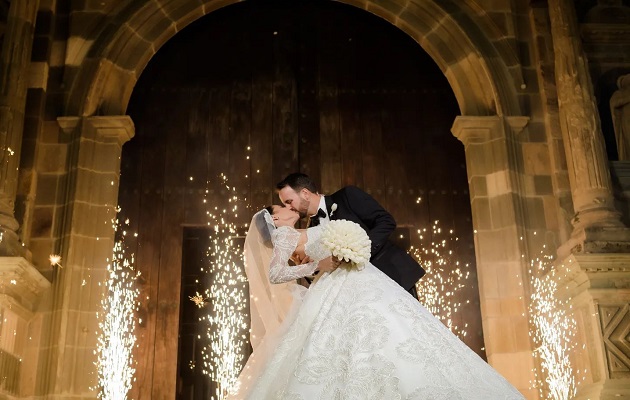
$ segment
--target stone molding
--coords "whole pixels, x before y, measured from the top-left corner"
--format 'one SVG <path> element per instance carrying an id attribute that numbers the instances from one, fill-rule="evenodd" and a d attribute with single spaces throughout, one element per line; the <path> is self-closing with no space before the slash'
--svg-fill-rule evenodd
<path id="1" fill-rule="evenodd" d="M 451 129 L 452 134 L 460 140 L 465 146 L 472 143 L 483 143 L 487 141 L 504 137 L 511 137 L 518 138 L 529 122 L 530 117 L 524 116 L 510 116 L 506 117 L 500 116 L 459 116 L 456 117 Z"/>
<path id="2" fill-rule="evenodd" d="M 120 146 L 130 140 L 135 134 L 135 127 L 131 118 L 127 115 L 120 115 L 118 116 L 99 116 L 85 117 L 65 116 L 57 118 L 58 123 L 63 132 L 67 134 L 72 134 L 77 128 L 81 127 L 82 131 L 82 135 L 89 137 L 94 135 L 98 138 L 109 139 L 113 139 L 117 141 Z"/>
<path id="3" fill-rule="evenodd" d="M 590 44 L 630 44 L 630 25 L 622 24 L 602 24 L 586 23 L 580 25 L 581 36 L 585 43 Z"/>
<path id="4" fill-rule="evenodd" d="M 16 301 L 21 307 L 30 312 L 34 312 L 37 308 L 37 304 L 44 291 L 51 287 L 51 283 L 45 278 L 39 272 L 32 264 L 22 257 L 0 257 L 0 287 L 0 294 L 6 295 Z"/>

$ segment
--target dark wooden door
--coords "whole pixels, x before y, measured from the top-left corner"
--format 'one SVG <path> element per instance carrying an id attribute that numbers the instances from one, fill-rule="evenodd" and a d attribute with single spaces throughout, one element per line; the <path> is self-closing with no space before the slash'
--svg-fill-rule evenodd
<path id="1" fill-rule="evenodd" d="M 138 239 L 131 244 L 142 276 L 142 306 L 134 399 L 171 398 L 176 394 L 180 301 L 187 301 L 191 284 L 182 286 L 183 226 L 206 226 L 206 210 L 228 206 L 227 197 L 235 193 L 246 202 L 232 222 L 245 225 L 255 210 L 278 201 L 273 188 L 289 172 L 300 171 L 312 175 L 326 194 L 351 183 L 374 195 L 395 217 L 399 226 L 396 238 L 406 245 L 430 247 L 436 236 L 430 232 L 435 221 L 439 221 L 441 241 L 452 228 L 459 239 L 453 257 L 470 266 L 471 276 L 452 301 L 463 303 L 454 317 L 456 324 L 467 327 L 466 343 L 481 354 L 483 345 L 474 262 L 471 215 L 463 146 L 449 131 L 458 110 L 453 93 L 440 70 L 416 42 L 390 24 L 360 9 L 328 1 L 248 1 L 221 9 L 190 25 L 162 47 L 143 73 L 133 93 L 128 112 L 136 124 L 136 136 L 123 148 L 120 205 Z M 221 181 L 220 174 L 227 176 L 229 189 Z"/>

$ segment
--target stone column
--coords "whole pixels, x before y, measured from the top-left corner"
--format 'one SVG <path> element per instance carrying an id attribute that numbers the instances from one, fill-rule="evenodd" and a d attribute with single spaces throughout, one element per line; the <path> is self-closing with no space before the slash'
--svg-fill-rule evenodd
<path id="1" fill-rule="evenodd" d="M 53 284 L 54 296 L 52 308 L 51 340 L 45 382 L 39 395 L 47 395 L 46 399 L 96 398 L 97 378 L 95 349 L 97 344 L 98 319 L 95 313 L 100 310 L 100 302 L 105 293 L 102 283 L 106 280 L 108 259 L 111 259 L 114 240 L 112 221 L 116 214 L 122 145 L 134 135 L 133 121 L 127 116 L 91 117 L 58 117 L 59 125 L 69 141 L 70 164 L 69 168 L 65 226 L 61 242 L 62 268 L 58 268 Z"/>
<path id="2" fill-rule="evenodd" d="M 517 137 L 529 121 L 528 117 L 469 117 L 461 116 L 456 118 L 452 130 L 453 134 L 464 143 L 471 200 L 482 319 L 485 345 L 488 362 L 525 395 L 532 400 L 538 397 L 537 391 L 530 388 L 530 382 L 535 379 L 533 372 L 534 362 L 529 335 L 527 311 L 527 266 L 523 255 L 527 253 L 523 237 L 527 237 L 520 176 Z"/>
<path id="3" fill-rule="evenodd" d="M 21 257 L 0 257 L 0 350 L 3 354 L 3 360 L 0 364 L 0 376 L 2 380 L 0 387 L 0 398 L 25 398 L 33 394 L 32 389 L 34 384 L 39 358 L 39 348 L 41 329 L 41 315 L 37 315 L 38 307 L 43 294 L 51 287 L 50 282 L 43 277 L 31 264 Z"/>
<path id="4" fill-rule="evenodd" d="M 573 2 L 569 0 L 549 0 L 548 2 L 555 61 L 555 73 L 559 107 L 560 122 L 565 149 L 575 215 L 572 222 L 574 227 L 571 239 L 558 250 L 561 260 L 573 252 L 630 251 L 630 234 L 620 221 L 620 213 L 615 210 L 613 202 L 612 186 L 603 137 L 591 79 L 580 36 Z"/>
<path id="5" fill-rule="evenodd" d="M 19 163 L 25 112 L 29 65 L 34 34 L 34 27 L 39 4 L 39 0 L 18 0 L 10 3 L 7 25 L 0 57 L 0 231 L 3 236 L 0 245 L 0 256 L 11 256 L 22 255 L 26 253 L 20 243 L 16 232 L 19 226 L 14 216 L 14 208 L 17 188 Z"/>
<path id="6" fill-rule="evenodd" d="M 628 339 L 630 328 L 630 254 L 608 254 L 596 253 L 594 254 L 573 254 L 557 267 L 555 274 L 559 290 L 557 294 L 560 299 L 568 300 L 566 312 L 574 315 L 578 326 L 575 339 L 575 353 L 570 357 L 573 364 L 573 370 L 579 384 L 575 399 L 582 400 L 609 399 L 611 400 L 630 396 L 630 343 Z"/>

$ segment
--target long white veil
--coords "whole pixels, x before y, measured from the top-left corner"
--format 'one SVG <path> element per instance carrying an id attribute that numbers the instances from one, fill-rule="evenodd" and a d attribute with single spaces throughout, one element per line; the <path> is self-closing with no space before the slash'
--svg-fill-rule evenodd
<path id="1" fill-rule="evenodd" d="M 249 284 L 251 325 L 250 342 L 255 351 L 264 336 L 278 329 L 291 307 L 293 300 L 293 292 L 299 285 L 295 282 L 289 282 L 281 284 L 271 284 L 269 280 L 269 268 L 273 250 L 271 239 L 271 233 L 275 228 L 272 217 L 267 210 L 263 209 L 253 216 L 244 244 L 244 256 L 245 270 Z"/>

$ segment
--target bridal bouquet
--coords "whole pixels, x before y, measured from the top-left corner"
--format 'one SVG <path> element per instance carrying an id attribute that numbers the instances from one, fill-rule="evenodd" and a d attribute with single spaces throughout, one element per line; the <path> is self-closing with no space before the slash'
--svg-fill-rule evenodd
<path id="1" fill-rule="evenodd" d="M 323 226 L 321 241 L 331 251 L 332 255 L 356 268 L 360 268 L 370 259 L 371 241 L 360 225 L 354 222 L 346 220 L 332 220 Z"/>

